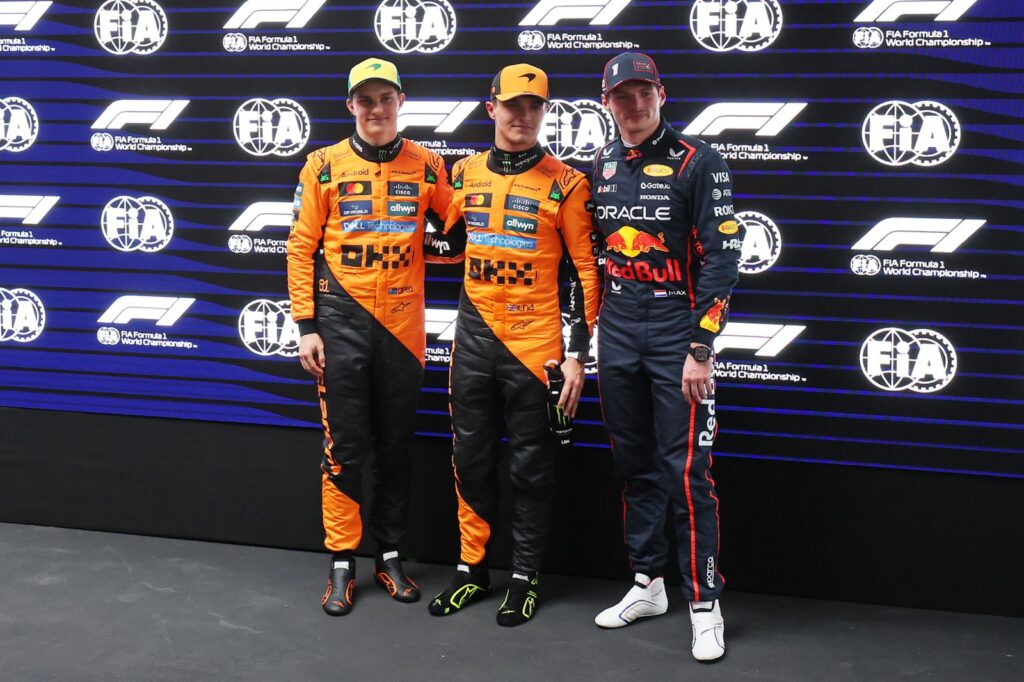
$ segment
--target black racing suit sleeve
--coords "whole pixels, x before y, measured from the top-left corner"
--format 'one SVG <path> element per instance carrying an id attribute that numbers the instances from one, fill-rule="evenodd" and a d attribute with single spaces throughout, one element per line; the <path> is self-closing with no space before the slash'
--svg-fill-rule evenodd
<path id="1" fill-rule="evenodd" d="M 743 228 L 735 218 L 732 200 L 732 181 L 729 169 L 719 153 L 711 147 L 704 147 L 693 161 L 690 204 L 693 211 L 692 219 L 693 245 L 701 265 L 694 283 L 694 307 L 692 313 L 692 341 L 712 347 L 714 340 L 727 322 L 730 298 L 739 277 L 738 267 L 743 239 Z"/>

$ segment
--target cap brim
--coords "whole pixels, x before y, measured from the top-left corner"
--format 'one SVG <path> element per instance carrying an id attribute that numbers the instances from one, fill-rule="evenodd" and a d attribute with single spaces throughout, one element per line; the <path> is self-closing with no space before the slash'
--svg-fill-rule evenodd
<path id="1" fill-rule="evenodd" d="M 609 87 L 605 92 L 609 93 L 623 84 L 635 81 L 649 83 L 653 85 L 660 86 L 662 85 L 661 81 L 656 79 L 637 76 L 638 77 L 633 77 L 622 80 Z"/>
<path id="2" fill-rule="evenodd" d="M 537 93 L 524 91 L 520 92 L 505 93 L 494 95 L 494 98 L 502 102 L 508 101 L 516 97 L 525 96 L 534 97 L 548 103 L 549 99 Z"/>
<path id="3" fill-rule="evenodd" d="M 378 77 L 368 77 L 351 86 L 348 91 L 350 95 L 361 86 L 372 81 L 378 81 L 394 87 L 400 91 L 401 93 L 402 89 L 400 85 L 389 79 Z"/>

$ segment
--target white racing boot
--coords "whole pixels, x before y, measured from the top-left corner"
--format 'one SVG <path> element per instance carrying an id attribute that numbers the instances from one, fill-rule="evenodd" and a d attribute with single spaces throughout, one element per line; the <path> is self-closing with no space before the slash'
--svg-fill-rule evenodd
<path id="1" fill-rule="evenodd" d="M 693 657 L 698 661 L 707 662 L 717 660 L 725 654 L 724 623 L 718 599 L 711 602 L 690 602 L 689 608 L 692 627 L 692 640 L 691 649 Z"/>
<path id="2" fill-rule="evenodd" d="M 595 623 L 599 626 L 605 628 L 619 628 L 628 625 L 639 618 L 655 616 L 663 614 L 667 611 L 668 605 L 663 578 L 659 577 L 652 580 L 647 575 L 636 573 L 634 584 L 619 603 L 603 611 L 596 616 Z"/>

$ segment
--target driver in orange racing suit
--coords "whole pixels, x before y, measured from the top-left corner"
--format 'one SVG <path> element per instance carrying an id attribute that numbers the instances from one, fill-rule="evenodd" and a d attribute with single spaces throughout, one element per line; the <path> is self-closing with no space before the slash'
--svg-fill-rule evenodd
<path id="1" fill-rule="evenodd" d="M 453 457 L 461 538 L 461 561 L 450 586 L 433 600 L 428 609 L 435 616 L 450 615 L 485 595 L 491 586 L 484 557 L 498 503 L 497 464 L 500 438 L 507 435 L 511 452 L 510 477 L 514 493 L 512 581 L 497 614 L 498 625 L 513 626 L 529 621 L 537 604 L 538 573 L 550 523 L 556 444 L 548 424 L 545 362 L 560 361 L 566 382 L 559 401 L 569 415 L 574 414 L 583 381 L 582 367 L 597 311 L 598 285 L 589 183 L 585 176 L 545 153 L 537 141 L 548 98 L 547 75 L 526 63 L 503 68 L 493 81 L 487 112 L 495 121 L 495 145 L 487 152 L 459 161 L 453 169 L 454 201 L 446 224 L 464 223 L 466 268 L 452 353 L 450 388 L 454 446 Z M 564 355 L 558 274 L 563 264 L 571 283 L 570 310 L 571 339 Z"/>
<path id="2" fill-rule="evenodd" d="M 397 116 L 404 98 L 396 66 L 381 59 L 366 59 L 350 71 L 347 106 L 357 122 L 353 136 L 308 155 L 294 198 L 294 220 L 288 242 L 288 277 L 292 314 L 300 330 L 300 359 L 305 370 L 316 376 L 325 436 L 322 465 L 322 508 L 326 548 L 334 554 L 322 605 L 328 615 L 343 616 L 352 609 L 356 549 L 363 538 L 360 511 L 362 466 L 373 452 L 375 491 L 368 526 L 377 546 L 375 578 L 398 602 L 417 601 L 420 588 L 404 574 L 398 553 L 406 525 L 409 479 L 408 459 L 424 365 L 424 259 L 424 239 L 424 221 L 434 220 L 440 228 L 453 196 L 441 157 L 398 135 Z"/>

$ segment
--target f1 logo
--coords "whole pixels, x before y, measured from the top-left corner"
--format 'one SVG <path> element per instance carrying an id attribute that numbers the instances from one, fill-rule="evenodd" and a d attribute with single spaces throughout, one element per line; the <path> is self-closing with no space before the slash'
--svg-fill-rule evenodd
<path id="1" fill-rule="evenodd" d="M 434 133 L 447 133 L 454 132 L 476 107 L 478 102 L 472 101 L 456 101 L 452 102 L 436 101 L 406 101 L 399 114 L 398 123 L 398 130 L 402 131 L 407 127 L 435 126 Z"/>
<path id="2" fill-rule="evenodd" d="M 440 341 L 449 341 L 454 340 L 456 326 L 457 310 L 453 309 L 441 309 L 427 308 L 425 311 L 425 332 L 429 335 L 434 336 Z"/>
<path id="3" fill-rule="evenodd" d="M 807 328 L 802 325 L 787 325 L 752 323 L 744 323 L 731 321 L 726 324 L 721 333 L 714 341 L 714 346 L 716 353 L 729 348 L 755 350 L 754 356 L 765 357 L 775 357 L 798 336 Z"/>
<path id="4" fill-rule="evenodd" d="M 519 22 L 519 26 L 551 26 L 562 20 L 576 19 L 583 20 L 589 20 L 590 25 L 608 25 L 632 0 L 542 0 Z"/>
<path id="5" fill-rule="evenodd" d="M 53 3 L 49 1 L 40 1 L 38 2 L 0 2 L 0 26 L 13 26 L 15 31 L 30 31 Z"/>
<path id="6" fill-rule="evenodd" d="M 852 246 L 852 250 L 890 251 L 901 245 L 931 246 L 931 252 L 940 253 L 952 253 L 965 241 L 986 223 L 986 220 L 968 219 L 943 219 L 895 217 L 882 220 Z"/>
<path id="7" fill-rule="evenodd" d="M 91 129 L 107 129 L 118 130 L 129 124 L 148 124 L 151 130 L 166 130 L 188 104 L 191 100 L 118 100 L 109 105 L 96 121 L 92 124 Z"/>
<path id="8" fill-rule="evenodd" d="M 224 26 L 225 29 L 246 29 L 255 28 L 264 23 L 285 24 L 285 28 L 303 28 L 317 11 L 325 4 L 326 0 L 248 0 L 231 17 Z"/>
<path id="9" fill-rule="evenodd" d="M 292 204 L 288 202 L 256 202 L 249 206 L 229 227 L 229 231 L 238 232 L 260 232 L 265 227 L 289 227 L 292 217 Z"/>
<path id="10" fill-rule="evenodd" d="M 156 296 L 126 295 L 119 298 L 98 318 L 97 322 L 111 324 L 127 324 L 134 320 L 153 320 L 157 326 L 172 326 L 183 315 L 196 299 L 192 298 L 161 297 Z"/>
<path id="11" fill-rule="evenodd" d="M 761 137 L 775 136 L 806 107 L 807 103 L 794 102 L 786 103 L 781 102 L 767 103 L 726 102 L 711 105 L 702 112 L 685 128 L 684 133 L 697 136 L 701 135 L 714 136 L 731 129 L 756 131 L 755 135 Z"/>
<path id="12" fill-rule="evenodd" d="M 25 225 L 37 225 L 59 200 L 60 196 L 16 195 L 0 195 L 0 219 L 18 219 Z"/>
<path id="13" fill-rule="evenodd" d="M 936 21 L 956 21 L 969 9 L 974 5 L 977 0 L 875 0 L 854 19 L 855 23 L 876 22 L 894 22 L 907 15 L 932 15 Z"/>

